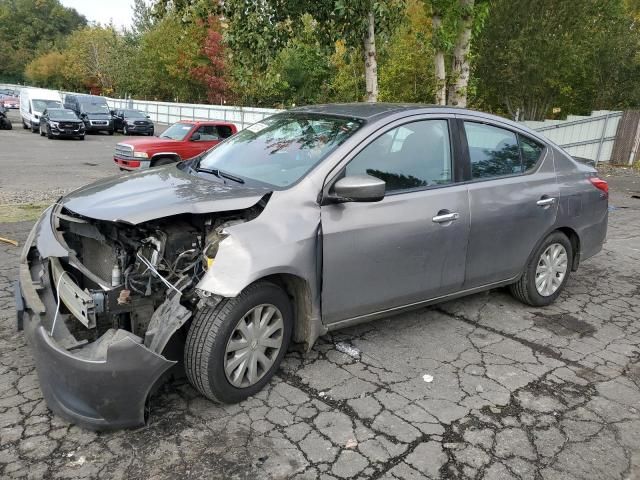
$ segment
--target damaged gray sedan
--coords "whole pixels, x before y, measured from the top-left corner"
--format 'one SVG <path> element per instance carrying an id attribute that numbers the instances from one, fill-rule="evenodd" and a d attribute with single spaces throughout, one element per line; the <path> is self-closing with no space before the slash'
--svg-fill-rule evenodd
<path id="1" fill-rule="evenodd" d="M 49 407 L 62 417 L 91 429 L 117 428 L 144 424 L 146 399 L 175 369 L 183 369 L 196 390 L 214 401 L 234 403 L 258 392 L 274 375 L 292 340 L 309 348 L 326 331 L 507 284 L 516 298 L 530 305 L 545 306 L 557 299 L 578 264 L 601 250 L 607 227 L 607 186 L 591 167 L 578 163 L 538 134 L 501 118 L 465 110 L 403 105 L 355 104 L 300 108 L 262 120 L 191 161 L 100 181 L 70 193 L 45 211 L 31 232 L 22 254 L 16 298 L 19 328 L 23 329 L 34 353 L 41 387 Z"/>

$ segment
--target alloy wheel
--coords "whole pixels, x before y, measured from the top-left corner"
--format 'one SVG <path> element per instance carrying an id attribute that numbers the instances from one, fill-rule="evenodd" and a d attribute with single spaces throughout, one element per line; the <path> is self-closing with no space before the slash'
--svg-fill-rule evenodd
<path id="1" fill-rule="evenodd" d="M 242 317 L 235 327 L 227 343 L 225 351 L 224 367 L 226 378 L 236 388 L 246 388 L 255 384 L 270 370 L 277 358 L 283 343 L 284 335 L 284 322 L 282 314 L 278 308 L 270 304 L 262 304 L 253 308 Z"/>
<path id="2" fill-rule="evenodd" d="M 566 275 L 568 266 L 568 257 L 567 252 L 564 246 L 558 243 L 553 243 L 547 247 L 541 255 L 536 269 L 535 280 L 536 290 L 541 296 L 546 297 L 553 295 L 560 287 Z"/>

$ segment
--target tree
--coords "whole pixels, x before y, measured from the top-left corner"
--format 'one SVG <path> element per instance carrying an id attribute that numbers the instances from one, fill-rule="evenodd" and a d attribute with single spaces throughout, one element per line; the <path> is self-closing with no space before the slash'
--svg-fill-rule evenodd
<path id="1" fill-rule="evenodd" d="M 62 6 L 58 0 L 0 0 L 0 80 L 11 81 L 23 81 L 25 66 L 41 52 L 46 52 L 60 47 L 64 37 L 76 29 L 86 24 L 86 19 L 74 10 Z"/>
<path id="2" fill-rule="evenodd" d="M 229 0 L 224 2 L 225 15 L 230 25 L 228 38 L 235 56 L 242 52 L 247 52 L 249 58 L 254 55 L 262 56 L 259 63 L 263 63 L 275 57 L 278 51 L 286 45 L 305 15 L 310 15 L 316 22 L 319 42 L 327 52 L 334 48 L 336 41 L 343 40 L 347 48 L 360 50 L 364 57 L 364 65 L 367 101 L 376 101 L 378 94 L 377 56 L 376 43 L 379 38 L 385 38 L 399 22 L 404 13 L 405 0 L 333 0 L 329 2 L 319 2 L 315 0 Z"/>
<path id="3" fill-rule="evenodd" d="M 491 13 L 474 47 L 476 60 L 474 70 L 478 83 L 477 105 L 489 110 L 507 114 L 515 119 L 542 120 L 554 106 L 566 113 L 585 113 L 594 108 L 619 108 L 636 103 L 639 99 L 638 85 L 640 43 L 638 30 L 632 17 L 625 8 L 623 0 L 583 0 L 579 2 L 568 0 L 492 0 Z"/>
<path id="4" fill-rule="evenodd" d="M 152 29 L 155 23 L 155 19 L 152 6 L 148 5 L 147 0 L 134 0 L 134 5 L 132 6 L 133 20 L 133 32 L 138 35 L 146 32 Z"/>
<path id="5" fill-rule="evenodd" d="M 208 100 L 213 103 L 223 103 L 226 94 L 228 90 L 228 83 L 226 77 L 226 66 L 222 36 L 220 32 L 220 21 L 215 17 L 211 16 L 207 22 L 207 30 L 201 51 L 201 55 L 206 59 L 199 65 L 192 68 L 192 75 L 206 86 L 206 92 Z"/>
<path id="6" fill-rule="evenodd" d="M 98 90 L 106 95 L 115 92 L 115 74 L 118 62 L 123 60 L 119 53 L 122 39 L 113 26 L 102 27 L 98 26 L 91 26 L 74 32 L 66 39 L 66 47 L 63 53 L 66 57 L 64 62 L 65 68 L 64 75 L 70 85 L 85 90 Z"/>
<path id="7" fill-rule="evenodd" d="M 24 75 L 31 85 L 52 88 L 60 90 L 67 86 L 67 81 L 65 77 L 65 70 L 66 56 L 62 53 L 58 51 L 52 51 L 32 60 L 26 67 Z"/>
<path id="8" fill-rule="evenodd" d="M 476 33 L 484 21 L 488 12 L 488 3 L 471 0 L 431 0 L 424 5 L 431 4 L 433 33 L 432 40 L 435 53 L 434 58 L 434 73 L 436 81 L 436 89 L 435 102 L 439 105 L 447 104 L 456 106 L 467 107 L 467 101 L 470 72 L 470 54 L 472 35 L 475 29 Z M 447 57 L 450 57 L 451 72 L 447 77 L 446 71 Z"/>
<path id="9" fill-rule="evenodd" d="M 380 60 L 380 99 L 384 101 L 397 102 L 432 102 L 435 92 L 435 79 L 432 64 L 434 54 L 431 41 L 432 35 L 431 19 L 424 8 L 421 0 L 408 0 L 406 20 L 395 30 L 381 49 Z"/>

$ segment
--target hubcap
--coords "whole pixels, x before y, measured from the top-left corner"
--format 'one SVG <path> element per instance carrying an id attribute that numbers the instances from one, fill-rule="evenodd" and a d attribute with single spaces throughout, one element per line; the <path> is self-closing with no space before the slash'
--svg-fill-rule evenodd
<path id="1" fill-rule="evenodd" d="M 539 294 L 545 297 L 552 295 L 558 290 L 564 279 L 567 271 L 568 261 L 567 251 L 563 245 L 555 243 L 548 246 L 541 255 L 537 266 L 535 280 L 536 289 Z"/>
<path id="2" fill-rule="evenodd" d="M 270 304 L 262 304 L 253 308 L 242 317 L 234 329 L 227 344 L 225 352 L 224 368 L 227 379 L 234 387 L 245 388 L 255 384 L 268 372 L 273 365 L 279 353 L 282 346 L 284 331 L 284 323 L 282 315 L 278 308 Z"/>

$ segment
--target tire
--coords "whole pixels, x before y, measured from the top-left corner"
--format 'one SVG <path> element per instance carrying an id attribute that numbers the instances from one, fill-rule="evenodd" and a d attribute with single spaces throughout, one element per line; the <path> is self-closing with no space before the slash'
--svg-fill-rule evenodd
<path id="1" fill-rule="evenodd" d="M 23 119 L 22 122 L 23 129 L 27 130 L 29 127 Z"/>
<path id="2" fill-rule="evenodd" d="M 84 141 L 85 139 L 85 135 L 82 135 L 78 137 L 80 139 L 78 140 Z"/>
<path id="3" fill-rule="evenodd" d="M 547 236 L 530 257 L 522 277 L 515 283 L 510 286 L 510 291 L 513 296 L 520 301 L 528 305 L 538 307 L 550 305 L 557 299 L 564 289 L 571 273 L 573 261 L 573 249 L 570 240 L 563 233 L 556 231 Z M 544 295 L 539 291 L 536 285 L 537 271 L 539 266 L 544 269 L 545 260 L 542 258 L 549 248 L 551 253 L 555 245 L 561 246 L 564 250 L 566 257 L 565 271 L 559 285 L 552 287 L 551 291 Z M 553 276 L 558 279 L 558 273 L 554 271 Z M 557 258 L 561 258 L 561 253 Z"/>
<path id="4" fill-rule="evenodd" d="M 39 127 L 38 125 L 38 127 L 34 127 L 32 123 L 31 126 L 31 132 L 34 133 L 38 133 Z"/>
<path id="5" fill-rule="evenodd" d="M 258 282 L 248 287 L 236 297 L 224 299 L 214 307 L 205 307 L 197 312 L 188 331 L 184 353 L 185 368 L 189 381 L 198 391 L 211 400 L 222 403 L 237 403 L 260 391 L 276 372 L 288 348 L 293 326 L 293 310 L 287 294 L 278 286 L 269 282 Z M 265 305 L 276 308 L 280 316 L 276 312 L 268 322 L 278 322 L 282 319 L 282 327 L 278 330 L 281 343 L 277 352 L 252 341 L 249 346 L 234 352 L 235 357 L 238 353 L 245 350 L 245 358 L 256 358 L 247 356 L 260 355 L 257 350 L 264 349 L 263 356 L 273 362 L 269 368 L 263 369 L 258 380 L 245 386 L 232 384 L 225 371 L 225 360 L 234 358 L 226 350 L 233 334 L 235 339 L 238 333 L 237 327 L 247 314 L 257 307 L 270 308 Z M 249 369 L 241 376 L 249 381 Z M 255 363 L 255 371 L 259 373 L 259 363 Z M 236 368 L 242 369 L 243 360 Z"/>
<path id="6" fill-rule="evenodd" d="M 55 137 L 51 134 L 51 131 L 49 127 L 48 126 L 46 133 L 47 138 L 50 140 L 51 140 Z"/>
<path id="7" fill-rule="evenodd" d="M 112 129 L 110 130 L 108 130 L 108 135 L 110 136 L 114 135 L 114 130 Z"/>

